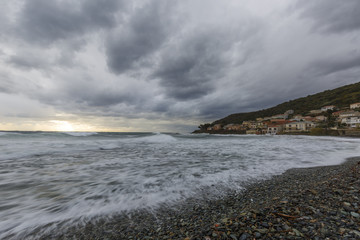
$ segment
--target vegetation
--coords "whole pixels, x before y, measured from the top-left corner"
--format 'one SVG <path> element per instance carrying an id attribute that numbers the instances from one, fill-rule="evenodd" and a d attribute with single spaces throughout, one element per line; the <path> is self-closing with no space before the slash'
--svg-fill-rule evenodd
<path id="1" fill-rule="evenodd" d="M 317 136 L 339 136 L 339 132 L 338 131 L 324 128 L 314 128 L 310 130 L 310 135 Z"/>
<path id="2" fill-rule="evenodd" d="M 339 108 L 348 107 L 350 103 L 360 102 L 360 82 L 358 83 L 352 84 L 331 90 L 326 90 L 326 91 L 305 97 L 285 102 L 274 107 L 258 111 L 245 113 L 240 113 L 232 114 L 226 117 L 211 123 L 211 125 L 219 124 L 226 125 L 232 123 L 240 124 L 244 121 L 249 120 L 254 120 L 257 118 L 262 118 L 267 117 L 278 114 L 282 114 L 286 111 L 290 109 L 294 110 L 294 114 L 307 114 L 310 110 L 319 109 L 324 106 L 329 105 L 335 105 Z"/>

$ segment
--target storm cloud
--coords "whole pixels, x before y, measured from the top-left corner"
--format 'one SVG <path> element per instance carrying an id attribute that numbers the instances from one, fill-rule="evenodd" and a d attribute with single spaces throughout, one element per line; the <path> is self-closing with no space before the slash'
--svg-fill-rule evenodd
<path id="1" fill-rule="evenodd" d="M 137 63 L 141 63 L 141 61 L 146 59 L 152 53 L 158 49 L 167 39 L 171 26 L 170 12 L 171 10 L 170 5 L 173 4 L 169 1 L 154 1 L 144 5 L 134 10 L 129 20 L 128 20 L 116 30 L 109 34 L 106 43 L 107 62 L 110 69 L 114 72 L 118 74 L 128 71 Z"/>
<path id="2" fill-rule="evenodd" d="M 26 41 L 37 44 L 49 44 L 57 41 L 80 36 L 88 32 L 98 29 L 114 27 L 116 20 L 115 12 L 116 14 L 123 3 L 117 0 L 91 0 L 71 1 L 53 0 L 55 1 L 39 0 L 28 0 L 23 3 L 20 12 L 16 30 L 22 38 Z"/>
<path id="3" fill-rule="evenodd" d="M 314 22 L 313 28 L 323 32 L 332 33 L 341 33 L 351 31 L 355 31 L 360 29 L 360 2 L 356 0 L 347 0 L 339 5 L 339 1 L 335 0 L 318 0 L 314 1 L 299 1 L 297 7 L 303 10 L 301 16 L 312 19 Z"/>
<path id="4" fill-rule="evenodd" d="M 171 126 L 177 130 L 191 131 L 200 123 L 214 120 L 232 113 L 264 109 L 288 100 L 359 81 L 360 65 L 359 33 L 360 29 L 360 4 L 355 0 L 350 0 L 339 3 L 335 0 L 299 1 L 288 1 L 276 0 L 269 3 L 258 0 L 241 1 L 189 0 L 180 1 L 154 0 L 140 1 L 102 0 L 53 0 L 15 0 L 1 5 L 0 14 L 0 96 L 2 100 L 9 99 L 9 103 L 0 114 L 10 121 L 6 126 L 22 126 L 15 116 L 28 116 L 28 120 L 38 126 L 37 122 L 72 121 L 85 129 L 105 130 L 158 131 L 172 131 Z M 21 107 L 21 100 L 30 102 Z M 39 113 L 39 120 L 30 112 Z"/>

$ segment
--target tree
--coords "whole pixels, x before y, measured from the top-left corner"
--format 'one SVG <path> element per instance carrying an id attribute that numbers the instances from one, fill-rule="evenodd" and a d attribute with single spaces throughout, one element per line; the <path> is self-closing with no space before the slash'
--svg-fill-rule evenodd
<path id="1" fill-rule="evenodd" d="M 206 124 L 201 124 L 197 127 L 202 130 L 208 130 L 206 129 L 212 125 L 209 123 L 204 123 Z"/>
<path id="2" fill-rule="evenodd" d="M 335 111 L 329 109 L 325 114 L 325 115 L 327 118 L 327 128 L 334 127 L 336 124 L 335 119 L 336 121 L 336 117 L 331 114 Z"/>

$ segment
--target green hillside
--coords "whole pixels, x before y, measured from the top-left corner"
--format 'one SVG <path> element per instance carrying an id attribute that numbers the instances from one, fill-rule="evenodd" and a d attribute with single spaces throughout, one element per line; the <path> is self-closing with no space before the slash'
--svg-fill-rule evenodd
<path id="1" fill-rule="evenodd" d="M 360 82 L 358 83 L 352 84 L 341 87 L 332 90 L 328 90 L 316 94 L 282 103 L 274 107 L 258 111 L 245 113 L 235 113 L 214 122 L 210 125 L 221 124 L 225 125 L 231 123 L 241 123 L 245 120 L 255 120 L 256 118 L 260 118 L 267 117 L 278 114 L 281 114 L 290 109 L 294 110 L 294 114 L 307 114 L 310 110 L 319 109 L 324 106 L 329 105 L 335 105 L 340 108 L 347 107 L 352 103 L 360 102 Z"/>

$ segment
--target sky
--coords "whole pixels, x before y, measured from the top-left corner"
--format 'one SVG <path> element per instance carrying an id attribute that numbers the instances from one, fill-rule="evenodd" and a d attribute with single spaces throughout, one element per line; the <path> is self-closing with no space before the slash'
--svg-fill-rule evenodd
<path id="1" fill-rule="evenodd" d="M 196 129 L 199 124 L 213 121 L 233 113 L 261 110 L 294 99 L 360 81 L 360 1 L 354 0 L 317 0 L 310 1 L 282 0 L 265 1 L 261 0 L 133 0 L 0 0 L 0 130 L 86 131 L 111 131 L 190 132 Z"/>

